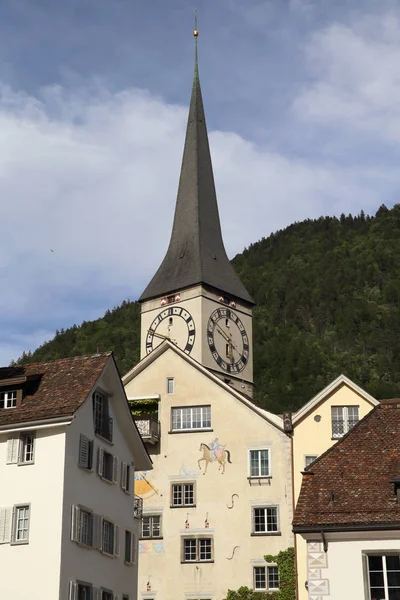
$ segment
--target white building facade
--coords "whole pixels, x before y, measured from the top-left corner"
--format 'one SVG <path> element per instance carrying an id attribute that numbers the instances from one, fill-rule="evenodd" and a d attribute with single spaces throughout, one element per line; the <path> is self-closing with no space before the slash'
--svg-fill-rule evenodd
<path id="1" fill-rule="evenodd" d="M 114 360 L 111 355 L 97 355 L 0 370 L 0 562 L 1 566 L 0 597 L 12 600 L 40 599 L 91 600 L 135 600 L 137 593 L 137 548 L 140 518 L 140 503 L 135 502 L 133 487 L 135 469 L 151 469 L 151 463 L 131 416 Z"/>

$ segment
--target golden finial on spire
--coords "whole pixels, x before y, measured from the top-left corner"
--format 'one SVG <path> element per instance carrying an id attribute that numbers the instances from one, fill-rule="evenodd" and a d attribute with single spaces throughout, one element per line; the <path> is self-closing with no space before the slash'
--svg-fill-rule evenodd
<path id="1" fill-rule="evenodd" d="M 193 34 L 195 38 L 197 38 L 199 34 L 197 27 L 197 10 L 195 7 L 194 12 L 194 30 Z"/>

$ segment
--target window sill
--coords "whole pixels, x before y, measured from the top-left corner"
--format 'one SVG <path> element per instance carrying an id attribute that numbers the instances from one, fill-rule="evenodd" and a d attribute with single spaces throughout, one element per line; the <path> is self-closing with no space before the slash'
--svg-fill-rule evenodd
<path id="1" fill-rule="evenodd" d="M 108 480 L 108 479 L 102 476 L 99 476 L 101 480 L 108 484 L 113 485 L 114 485 L 114 482 L 112 480 Z"/>
<path id="2" fill-rule="evenodd" d="M 29 461 L 31 462 L 17 462 L 18 466 L 28 466 L 33 465 L 36 463 L 33 461 Z"/>
<path id="3" fill-rule="evenodd" d="M 270 475 L 266 476 L 248 476 L 247 479 L 250 480 L 261 480 L 272 479 L 272 476 Z"/>
<path id="4" fill-rule="evenodd" d="M 94 433 L 95 437 L 105 442 L 111 446 L 114 446 L 114 442 L 108 439 L 97 433 Z"/>
<path id="5" fill-rule="evenodd" d="M 101 550 L 101 554 L 108 557 L 109 558 L 115 558 L 117 557 L 113 554 L 109 554 L 108 552 Z"/>
<path id="6" fill-rule="evenodd" d="M 194 561 L 187 561 L 181 560 L 181 564 L 202 564 L 206 563 L 207 564 L 214 563 L 214 562 L 213 558 L 212 560 L 206 560 L 198 561 L 200 560 Z"/>
<path id="7" fill-rule="evenodd" d="M 170 430 L 169 429 L 168 434 L 182 434 L 195 433 L 214 432 L 213 428 L 195 428 L 197 429 L 192 428 L 194 429 L 174 430 Z"/>
<path id="8" fill-rule="evenodd" d="M 148 541 L 146 540 L 152 541 L 157 540 L 157 541 L 161 540 L 162 542 L 163 538 L 164 537 L 141 537 L 140 536 L 139 541 Z"/>
<path id="9" fill-rule="evenodd" d="M 12 546 L 16 546 L 27 545 L 29 544 L 29 540 L 21 540 L 19 541 L 14 541 L 10 542 L 11 547 Z"/>
<path id="10" fill-rule="evenodd" d="M 337 441 L 343 438 L 345 434 L 341 435 L 343 436 L 337 437 L 332 437 L 331 440 L 333 441 Z"/>
<path id="11" fill-rule="evenodd" d="M 80 469 L 89 473 L 92 473 L 93 472 L 93 468 L 92 467 L 88 468 L 90 467 L 86 467 L 82 465 L 77 464 Z"/>
<path id="12" fill-rule="evenodd" d="M 251 535 L 252 537 L 256 537 L 273 536 L 280 536 L 283 534 L 279 531 L 277 532 L 252 532 Z"/>
<path id="13" fill-rule="evenodd" d="M 196 504 L 187 504 L 183 505 L 170 505 L 171 510 L 172 509 L 189 508 L 195 508 L 196 506 Z"/>

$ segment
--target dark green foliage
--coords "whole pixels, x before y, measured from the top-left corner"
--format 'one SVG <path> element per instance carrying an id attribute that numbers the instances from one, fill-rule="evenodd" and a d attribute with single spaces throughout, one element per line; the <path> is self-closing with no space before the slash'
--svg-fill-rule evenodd
<path id="1" fill-rule="evenodd" d="M 278 592 L 265 592 L 255 591 L 245 586 L 241 586 L 237 591 L 232 590 L 228 590 L 227 596 L 225 600 L 279 600 Z"/>
<path id="2" fill-rule="evenodd" d="M 400 396 L 400 204 L 389 210 L 383 205 L 373 218 L 362 214 L 356 217 L 342 215 L 338 218 L 326 217 L 294 224 L 252 245 L 232 261 L 236 269 L 257 304 L 254 314 L 254 346 L 256 399 L 269 410 L 276 412 L 300 407 L 342 372 L 378 399 Z M 139 359 L 140 308 L 136 302 L 124 302 L 121 307 L 108 311 L 102 319 L 58 332 L 53 340 L 43 345 L 31 355 L 24 355 L 18 362 L 44 361 L 64 356 L 109 350 L 114 351 L 121 373 L 128 371 Z"/>

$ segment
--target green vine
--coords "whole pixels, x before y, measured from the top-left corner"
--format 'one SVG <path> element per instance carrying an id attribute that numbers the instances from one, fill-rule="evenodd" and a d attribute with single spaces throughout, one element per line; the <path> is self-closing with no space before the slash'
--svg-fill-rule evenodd
<path id="1" fill-rule="evenodd" d="M 274 563 L 278 566 L 279 574 L 279 591 L 273 592 L 265 592 L 255 591 L 247 587 L 243 586 L 236 591 L 229 589 L 225 600 L 295 600 L 295 565 L 294 548 L 291 547 L 286 550 L 280 552 L 276 555 L 265 555 L 264 558 L 268 563 Z"/>

